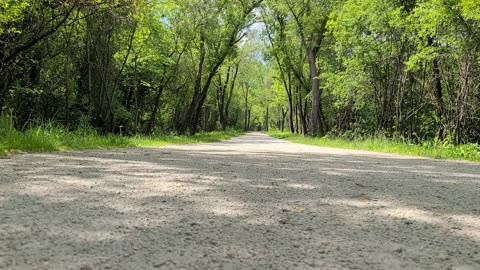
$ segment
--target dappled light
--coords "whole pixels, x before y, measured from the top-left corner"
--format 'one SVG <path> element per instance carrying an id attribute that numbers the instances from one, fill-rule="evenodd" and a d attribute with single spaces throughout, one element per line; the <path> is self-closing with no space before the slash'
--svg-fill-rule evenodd
<path id="1" fill-rule="evenodd" d="M 72 0 L 0 0 L 0 269 L 23 270 L 211 269 L 216 270 L 258 269 L 413 270 L 417 269 L 480 270 L 480 57 L 480 0 Z"/>
<path id="2" fill-rule="evenodd" d="M 91 267 L 136 268 L 141 265 L 147 267 L 169 260 L 173 267 L 201 268 L 229 263 L 241 268 L 266 267 L 282 255 L 283 268 L 354 267 L 378 269 L 382 264 L 394 267 L 419 261 L 441 268 L 446 265 L 477 268 L 480 258 L 475 252 L 480 249 L 480 215 L 477 195 L 480 189 L 479 165 L 474 163 L 443 161 L 370 153 L 362 151 L 337 150 L 298 145 L 254 133 L 222 143 L 140 149 L 111 150 L 23 155 L 3 160 L 0 164 L 0 221 L 0 235 L 10 248 L 0 246 L 6 255 L 0 262 L 2 267 L 22 269 L 25 260 L 47 266 L 82 266 L 86 257 Z M 29 169 L 20 170 L 27 164 Z"/>
<path id="3" fill-rule="evenodd" d="M 433 211 L 421 210 L 413 206 L 407 207 L 400 207 L 388 202 L 370 198 L 366 196 L 362 196 L 359 198 L 344 200 L 339 199 L 328 200 L 330 199 L 323 200 L 326 204 L 359 208 L 363 211 L 359 216 L 371 214 L 380 218 L 398 219 L 407 222 L 416 222 L 439 226 L 453 234 L 471 238 L 480 241 L 480 215 L 453 215 L 449 214 L 443 215 Z"/>

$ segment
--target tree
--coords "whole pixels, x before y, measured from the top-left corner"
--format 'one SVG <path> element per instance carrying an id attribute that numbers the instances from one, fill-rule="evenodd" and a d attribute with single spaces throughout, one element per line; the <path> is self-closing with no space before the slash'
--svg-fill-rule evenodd
<path id="1" fill-rule="evenodd" d="M 245 35 L 243 31 L 251 22 L 253 18 L 252 11 L 261 4 L 262 0 L 246 0 L 224 3 L 213 1 L 200 0 L 196 1 L 180 2 L 177 4 L 184 16 L 189 16 L 189 18 L 196 18 L 197 24 L 189 24 L 196 30 L 189 33 L 195 35 L 195 46 L 198 46 L 198 58 L 192 99 L 187 111 L 182 131 L 188 131 L 192 134 L 198 133 L 198 125 L 202 108 L 215 75 L 228 56 L 235 52 L 235 47 L 238 43 Z"/>

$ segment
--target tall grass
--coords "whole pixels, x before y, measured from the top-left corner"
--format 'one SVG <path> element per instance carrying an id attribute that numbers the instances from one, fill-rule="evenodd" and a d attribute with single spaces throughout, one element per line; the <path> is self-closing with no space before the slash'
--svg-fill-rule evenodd
<path id="1" fill-rule="evenodd" d="M 443 142 L 425 142 L 421 144 L 413 144 L 400 140 L 393 140 L 381 137 L 351 140 L 347 140 L 342 138 L 331 137 L 315 138 L 305 137 L 302 135 L 298 135 L 285 132 L 269 132 L 270 136 L 287 140 L 298 143 L 312 145 L 337 148 L 365 150 L 379 152 L 428 157 L 440 159 L 450 159 L 461 160 L 480 161 L 480 144 L 453 145 L 447 141 Z"/>
<path id="2" fill-rule="evenodd" d="M 222 132 L 203 133 L 192 136 L 183 136 L 171 134 L 156 136 L 141 136 L 127 137 L 110 134 L 106 135 L 100 135 L 94 129 L 87 127 L 82 127 L 74 131 L 69 131 L 60 126 L 53 123 L 47 123 L 29 126 L 25 131 L 16 130 L 14 126 L 14 118 L 10 116 L 0 117 L 0 155 L 23 152 L 35 152 L 71 150 L 134 147 L 151 147 L 172 144 L 187 144 L 205 142 L 215 142 L 225 140 L 231 137 L 238 136 L 243 133 L 233 130 Z"/>

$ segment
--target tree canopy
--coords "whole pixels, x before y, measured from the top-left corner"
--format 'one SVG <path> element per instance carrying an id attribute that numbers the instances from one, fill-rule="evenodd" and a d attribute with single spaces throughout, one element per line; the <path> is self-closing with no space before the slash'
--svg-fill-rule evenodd
<path id="1" fill-rule="evenodd" d="M 326 135 L 352 137 L 380 135 L 405 138 L 411 141 L 446 140 L 458 143 L 480 143 L 480 3 L 475 0 L 345 0 L 233 0 L 86 0 L 60 1 L 7 0 L 0 3 L 0 113 L 14 115 L 17 128 L 24 128 L 33 122 L 53 121 L 70 129 L 89 126 L 106 133 L 117 133 L 121 128 L 129 134 L 191 133 L 232 128 L 251 130 L 279 129 L 313 136 Z"/>

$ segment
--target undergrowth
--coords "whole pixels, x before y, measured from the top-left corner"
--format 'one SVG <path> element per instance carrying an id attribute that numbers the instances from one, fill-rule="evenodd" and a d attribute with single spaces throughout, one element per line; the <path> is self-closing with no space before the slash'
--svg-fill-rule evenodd
<path id="1" fill-rule="evenodd" d="M 440 159 L 452 159 L 461 160 L 480 161 L 480 144 L 474 144 L 454 145 L 448 140 L 441 142 L 425 142 L 421 144 L 413 144 L 403 140 L 398 140 L 388 139 L 384 137 L 356 139 L 350 140 L 342 138 L 329 136 L 317 138 L 306 137 L 302 135 L 293 134 L 286 132 L 273 131 L 268 133 L 272 137 L 289 140 L 289 141 L 304 144 L 329 147 L 338 148 L 366 150 L 379 152 L 428 157 Z"/>
<path id="2" fill-rule="evenodd" d="M 59 125 L 52 123 L 45 123 L 31 126 L 22 131 L 15 129 L 13 117 L 4 117 L 0 117 L 0 155 L 4 155 L 12 153 L 56 151 L 90 149 L 116 148 L 131 147 L 148 147 L 161 146 L 171 144 L 188 144 L 206 142 L 216 142 L 228 139 L 232 137 L 241 135 L 242 132 L 231 130 L 220 132 L 201 133 L 196 135 L 190 136 L 167 134 L 155 136 L 135 136 L 129 137 L 110 134 L 104 135 L 100 134 L 94 129 L 87 126 L 82 127 L 74 131 L 69 131 Z"/>

